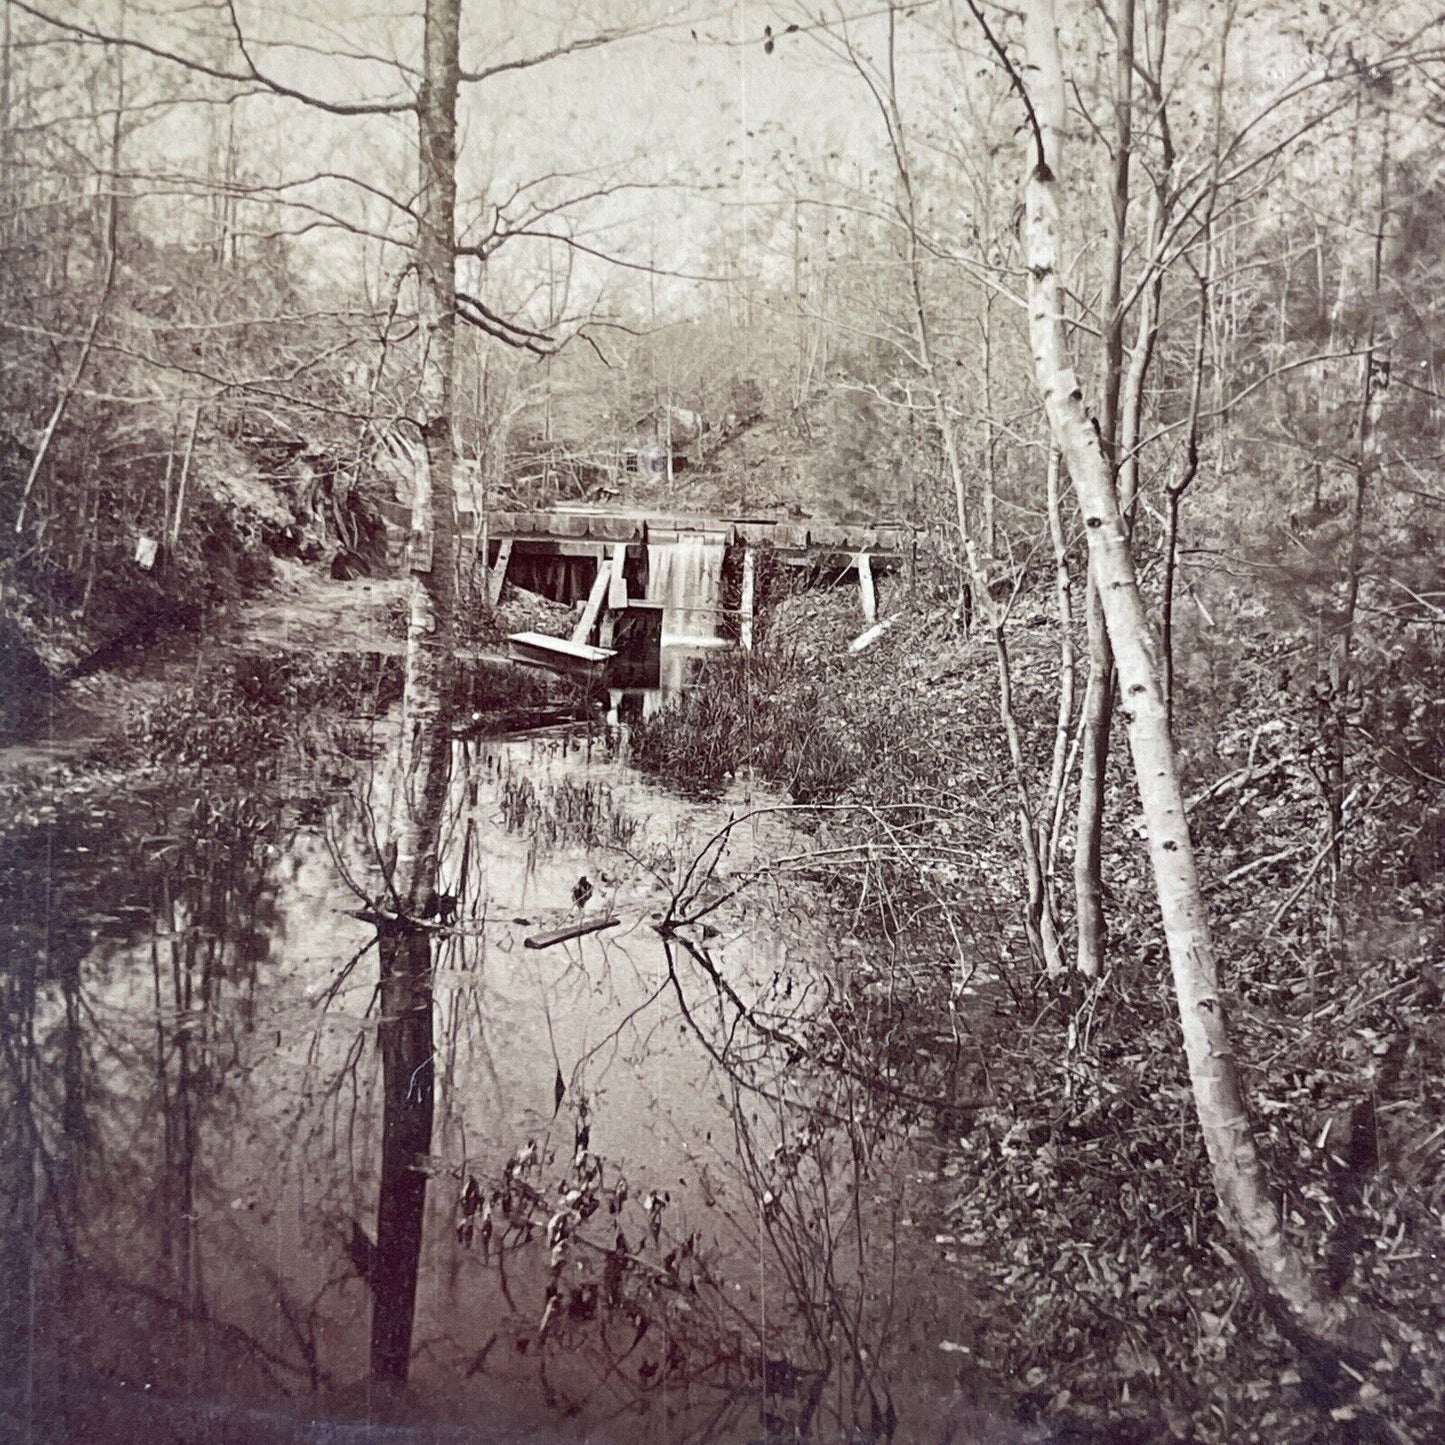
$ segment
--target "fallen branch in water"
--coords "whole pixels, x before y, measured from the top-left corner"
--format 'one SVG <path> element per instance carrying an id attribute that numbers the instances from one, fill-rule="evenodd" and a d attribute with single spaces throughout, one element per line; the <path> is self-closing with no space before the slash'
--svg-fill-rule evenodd
<path id="1" fill-rule="evenodd" d="M 545 934 L 524 938 L 524 947 L 533 950 L 543 949 L 567 941 L 616 926 L 622 921 L 614 915 L 577 924 Z"/>

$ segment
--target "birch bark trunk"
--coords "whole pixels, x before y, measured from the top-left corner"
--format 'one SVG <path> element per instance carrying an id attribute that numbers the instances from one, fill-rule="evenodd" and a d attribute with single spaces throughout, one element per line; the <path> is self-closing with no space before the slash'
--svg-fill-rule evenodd
<path id="1" fill-rule="evenodd" d="M 451 412 L 455 342 L 455 278 L 456 110 L 459 81 L 459 0 L 427 0 L 424 36 L 424 73 L 418 101 L 419 177 L 417 259 L 419 327 L 422 339 L 419 422 L 425 455 L 417 474 L 412 513 L 412 551 L 399 784 L 395 821 L 396 860 L 391 881 L 399 912 L 415 916 L 434 887 L 441 819 L 447 795 L 450 757 L 447 711 L 454 657 L 457 545 L 453 476 L 455 459 Z"/>
<path id="2" fill-rule="evenodd" d="M 1329 1300 L 1284 1234 L 1255 1143 L 1220 999 L 1216 965 L 1162 693 L 1157 650 L 1140 589 L 1113 475 L 1066 351 L 1060 262 L 1059 133 L 1040 131 L 1029 167 L 1025 197 L 1030 336 L 1038 384 L 1054 437 L 1072 477 L 1086 529 L 1090 562 L 1118 667 L 1121 701 L 1143 811 L 1194 1098 L 1221 1211 L 1247 1269 L 1290 1329 L 1336 1347 L 1345 1337 L 1346 1312 L 1339 1302 Z M 1064 81 L 1053 0 L 1031 0 L 1025 25 L 1036 110 L 1063 109 Z"/>
<path id="3" fill-rule="evenodd" d="M 1115 662 L 1092 567 L 1087 580 L 1085 604 L 1088 642 L 1088 673 L 1082 712 L 1083 741 L 1074 865 L 1077 923 L 1076 968 L 1086 978 L 1099 976 L 1108 942 L 1102 883 L 1103 821 L 1110 737 L 1114 712 Z M 1118 0 L 1115 22 L 1116 42 L 1115 120 L 1110 232 L 1103 307 L 1105 352 L 1100 423 L 1108 460 L 1117 467 L 1119 460 L 1118 416 L 1123 372 L 1124 309 L 1121 304 L 1124 242 L 1131 183 L 1135 0 Z M 1061 88 L 1056 95 L 1040 95 L 1036 108 L 1044 137 L 1060 136 L 1064 119 L 1064 98 Z"/>
<path id="4" fill-rule="evenodd" d="M 450 774 L 451 742 L 447 727 L 454 653 L 457 564 L 452 396 L 455 349 L 455 267 L 456 111 L 459 82 L 460 0 L 425 0 L 423 72 L 418 99 L 419 183 L 416 259 L 419 329 L 422 347 L 418 420 L 425 452 L 416 474 L 411 526 L 409 614 L 398 770 L 391 811 L 393 855 L 388 881 L 396 911 L 404 920 L 428 914 L 435 895 L 438 856 Z M 433 1121 L 431 939 L 403 923 L 383 933 L 380 943 L 381 1046 L 384 1096 L 382 1170 L 370 1280 L 372 1297 L 370 1360 L 373 1383 L 391 1390 L 401 1389 L 408 1379 L 418 1273 L 424 1231 L 427 1175 L 418 1165 L 429 1153 Z"/>

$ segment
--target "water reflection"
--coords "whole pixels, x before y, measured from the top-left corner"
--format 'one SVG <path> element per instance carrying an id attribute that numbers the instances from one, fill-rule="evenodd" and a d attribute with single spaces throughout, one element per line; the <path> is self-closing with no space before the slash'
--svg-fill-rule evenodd
<path id="1" fill-rule="evenodd" d="M 370 1364 L 372 1381 L 384 1386 L 404 1386 L 409 1374 L 415 1306 L 425 1214 L 434 1107 L 434 1077 L 430 943 L 425 935 L 405 935 L 381 939 L 378 1042 L 382 1060 L 382 1148 L 375 1245 L 366 1272 L 372 1298 Z"/>
<path id="2" fill-rule="evenodd" d="M 660 653 L 658 687 L 643 689 L 609 689 L 609 720 L 612 724 L 644 721 L 651 718 L 698 684 L 708 657 L 731 646 L 727 641 L 713 637 L 686 636 L 682 639 L 665 637 Z"/>
<path id="3" fill-rule="evenodd" d="M 4 1363 L 12 1417 L 59 1438 L 147 1439 L 157 1398 L 237 1412 L 292 1399 L 297 1413 L 366 1417 L 390 1407 L 449 1421 L 551 1422 L 642 1441 L 890 1434 L 898 1416 L 889 1372 L 902 1360 L 925 1379 L 936 1356 L 938 1301 L 909 1286 L 908 1228 L 925 1201 L 911 1124 L 881 1117 L 869 1081 L 828 1065 L 849 996 L 816 897 L 782 885 L 766 866 L 789 843 L 781 822 L 763 813 L 742 826 L 645 785 L 600 735 L 560 731 L 520 740 L 457 742 L 435 909 L 419 928 L 376 926 L 385 858 L 386 754 L 307 828 L 283 802 L 221 800 L 195 788 L 39 833 L 49 848 L 4 861 L 25 903 L 6 932 L 5 1309 L 26 1325 Z M 619 927 L 540 949 L 525 944 L 606 911 Z M 247 1438 L 292 1438 L 283 1412 Z M 584 874 L 595 891 L 578 905 L 573 888 Z"/>

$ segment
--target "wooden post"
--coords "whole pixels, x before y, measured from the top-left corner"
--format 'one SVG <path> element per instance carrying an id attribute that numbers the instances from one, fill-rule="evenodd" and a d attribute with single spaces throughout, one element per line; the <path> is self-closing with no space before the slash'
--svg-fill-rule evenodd
<path id="1" fill-rule="evenodd" d="M 609 559 L 603 566 L 608 582 L 605 612 L 598 622 L 598 644 L 604 647 L 611 647 L 614 639 L 616 619 L 627 607 L 629 602 L 627 585 L 624 571 L 627 548 L 625 543 L 611 546 Z"/>
<path id="2" fill-rule="evenodd" d="M 859 581 L 861 604 L 864 617 L 870 627 L 877 621 L 876 593 L 869 554 L 865 551 L 860 551 L 855 558 Z"/>
<path id="3" fill-rule="evenodd" d="M 608 610 L 616 612 L 625 609 L 628 604 L 628 592 L 624 570 L 627 550 L 625 543 L 612 546 L 609 568 L 609 586 L 607 600 Z"/>
<path id="4" fill-rule="evenodd" d="M 750 547 L 745 546 L 744 550 L 741 595 L 740 648 L 746 653 L 751 653 L 753 645 L 755 594 L 755 551 Z"/>
<path id="5" fill-rule="evenodd" d="M 198 431 L 201 405 L 198 401 L 194 406 L 191 423 L 182 462 L 179 480 L 177 484 L 175 509 L 169 539 L 172 549 L 177 545 L 180 533 L 185 503 L 187 483 L 191 469 Z"/>
<path id="6" fill-rule="evenodd" d="M 585 643 L 596 622 L 604 600 L 607 595 L 611 578 L 611 569 L 599 554 L 597 573 L 587 603 L 573 631 L 571 640 L 575 643 Z"/>
<path id="7" fill-rule="evenodd" d="M 488 597 L 489 605 L 494 608 L 498 605 L 505 581 L 515 540 L 509 537 L 503 539 L 499 545 L 499 554 L 495 565 L 488 574 Z"/>

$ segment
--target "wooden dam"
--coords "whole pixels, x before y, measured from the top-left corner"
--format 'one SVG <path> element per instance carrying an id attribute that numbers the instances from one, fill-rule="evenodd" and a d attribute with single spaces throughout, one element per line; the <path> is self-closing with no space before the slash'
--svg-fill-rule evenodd
<path id="1" fill-rule="evenodd" d="M 656 688 L 662 646 L 752 648 L 758 589 L 758 558 L 766 554 L 775 565 L 808 569 L 821 585 L 856 584 L 863 626 L 877 623 L 875 576 L 912 565 L 917 542 L 913 527 L 896 523 L 856 524 L 774 518 L 658 514 L 579 506 L 535 511 L 491 512 L 483 524 L 474 512 L 459 511 L 459 529 L 485 567 L 489 601 L 496 606 L 506 581 L 580 610 L 568 638 L 527 632 L 508 637 L 508 653 L 517 661 L 623 689 Z M 422 539 L 413 536 L 409 550 L 414 565 Z"/>

